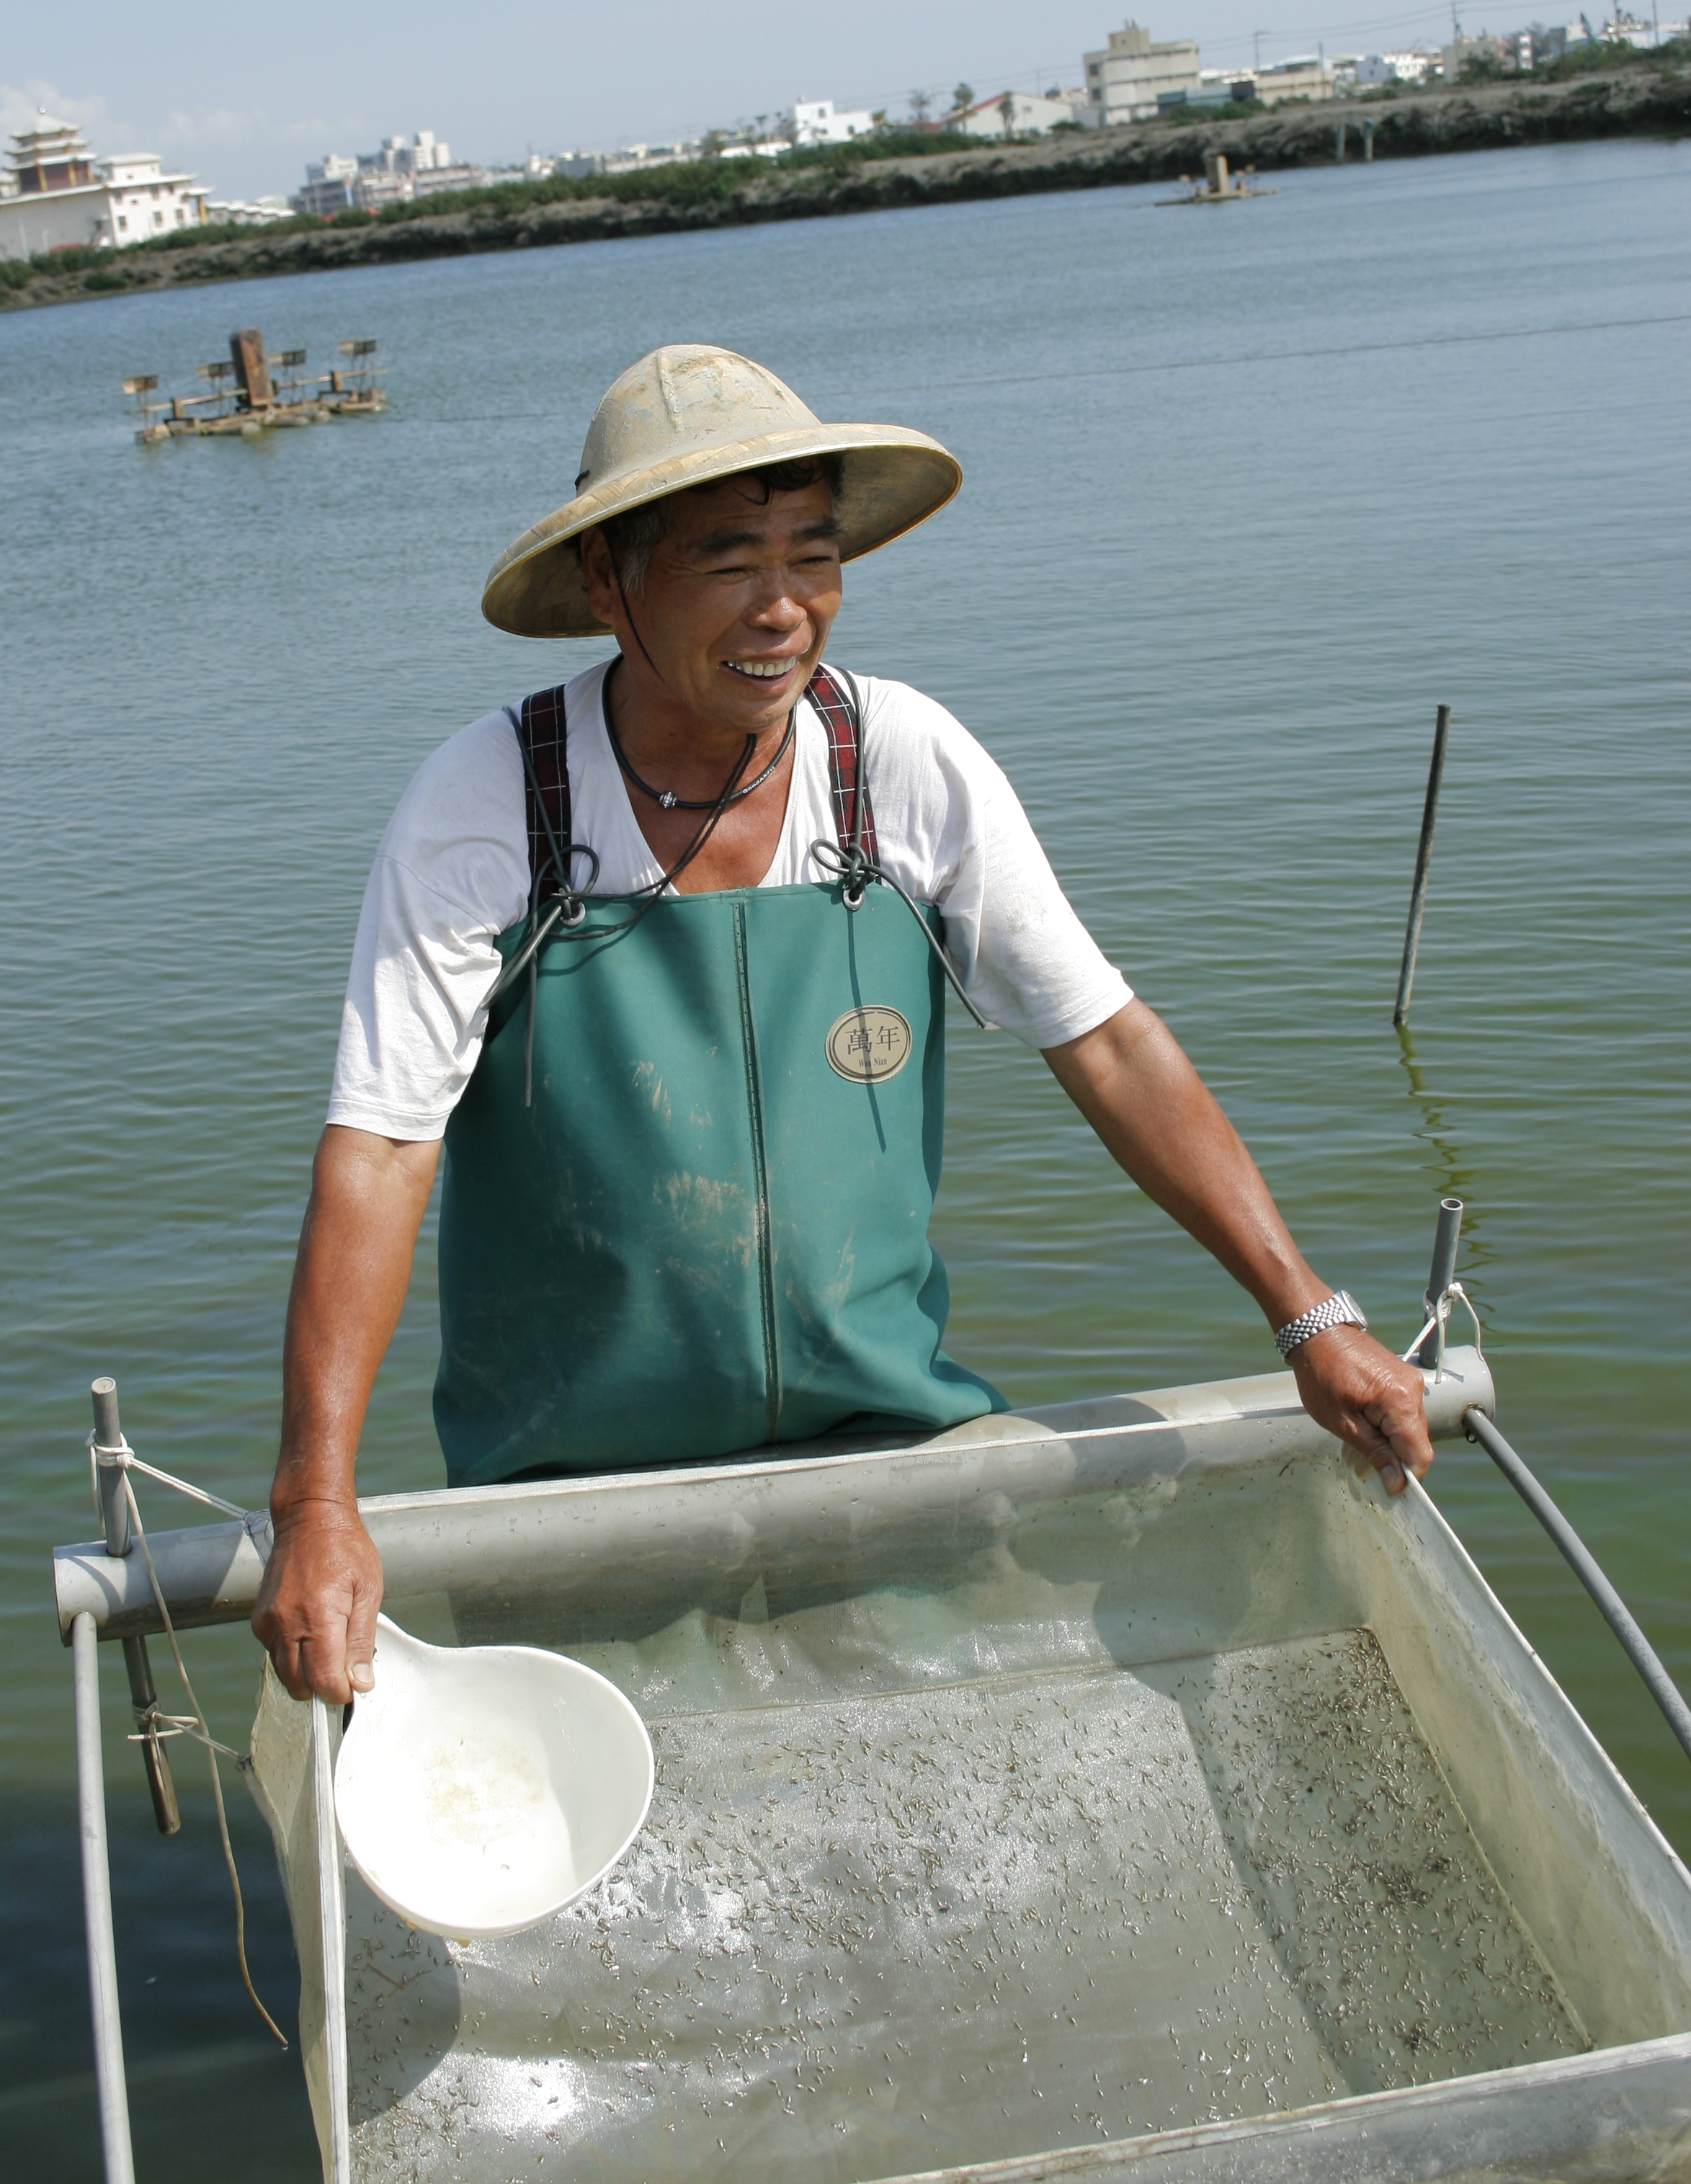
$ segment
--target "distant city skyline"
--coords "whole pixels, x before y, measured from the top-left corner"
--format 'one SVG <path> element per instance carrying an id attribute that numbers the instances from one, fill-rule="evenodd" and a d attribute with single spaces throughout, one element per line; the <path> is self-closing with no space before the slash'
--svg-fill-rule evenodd
<path id="1" fill-rule="evenodd" d="M 0 95 L 0 127 L 19 128 L 40 108 L 80 125 L 104 154 L 151 151 L 196 172 L 223 198 L 297 191 L 308 160 L 366 150 L 393 134 L 433 128 L 463 157 L 492 164 L 519 164 L 528 153 L 687 138 L 814 98 L 903 114 L 913 89 L 928 90 L 942 107 L 960 80 L 983 96 L 1078 83 L 1082 56 L 1128 19 L 1119 0 L 1052 0 L 1038 11 L 1004 0 L 933 0 L 918 12 L 871 0 L 833 20 L 799 13 L 789 22 L 743 4 L 704 17 L 669 0 L 633 12 L 527 3 L 476 21 L 475 47 L 466 49 L 463 10 L 422 0 L 403 20 L 356 14 L 337 27 L 334 40 L 267 42 L 260 62 L 242 39 L 135 46 L 132 13 L 110 0 L 91 0 L 69 17 L 42 10 L 8 41 Z M 1244 0 L 1163 0 L 1130 10 L 1157 38 L 1195 37 L 1209 66 L 1263 61 L 1326 47 L 1361 52 L 1449 39 L 1449 5 L 1316 20 L 1266 30 Z M 1516 6 L 1460 6 L 1464 30 L 1514 28 Z M 104 55 L 125 54 L 121 73 Z"/>

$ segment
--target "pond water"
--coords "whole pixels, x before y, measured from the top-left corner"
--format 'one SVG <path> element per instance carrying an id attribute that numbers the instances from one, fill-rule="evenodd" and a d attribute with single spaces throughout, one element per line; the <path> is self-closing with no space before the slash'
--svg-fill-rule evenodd
<path id="1" fill-rule="evenodd" d="M 7 1642 L 0 2121 L 36 2174 L 97 2175 L 73 1809 L 69 1664 L 53 1626 L 47 1551 L 91 1530 L 82 1441 L 91 1375 L 114 1372 L 138 1451 L 247 1505 L 262 1502 L 275 1446 L 281 1321 L 361 886 L 388 808 L 420 757 L 463 722 L 594 656 L 502 637 L 476 611 L 487 566 L 524 525 L 568 497 L 587 415 L 614 374 L 661 339 L 720 340 L 769 363 L 826 415 L 890 418 L 934 432 L 961 456 L 965 492 L 931 526 L 852 569 L 832 657 L 920 685 L 954 708 L 1010 769 L 1082 913 L 1138 990 L 1170 1020 L 1244 1133 L 1316 1267 L 1358 1293 L 1388 1338 L 1413 1335 L 1439 1195 L 1469 1202 L 1462 1270 L 1484 1317 L 1504 1425 L 1590 1540 L 1683 1685 L 1691 1680 L 1691 1489 L 1682 1457 L 1688 1262 L 1685 534 L 1691 143 L 1621 142 L 1288 175 L 1273 198 L 1164 221 L 1156 188 L 1099 192 L 139 296 L 0 318 L 0 426 L 7 453 L 0 883 L 14 950 L 4 1062 L 0 1607 Z M 940 1243 L 954 1276 L 953 1349 L 1025 1402 L 1263 1369 L 1273 1357 L 1250 1302 L 1117 1175 L 1032 1056 L 955 1020 Z M 295 2063 L 270 2051 L 239 1989 L 203 1768 L 180 1757 L 184 1835 L 153 1838 L 111 1661 L 108 1732 L 120 1958 L 141 2174 L 220 2177 L 236 2133 L 248 2179 L 309 2177 L 314 2159 Z M 1583 1593 L 1478 1451 L 1447 1447 L 1429 1483 L 1486 1574 L 1682 1852 L 1691 1842 L 1691 1771 Z M 181 387 L 241 322 L 323 363 L 338 338 L 375 337 L 391 366 L 389 414 L 263 440 L 133 445 L 117 387 L 126 372 Z M 426 1239 L 411 1302 L 377 1388 L 361 1477 L 370 1491 L 435 1484 L 433 1274 Z M 1434 710 L 1455 716 L 1410 1037 L 1389 1021 Z M 234 1797 L 259 1989 L 291 2019 L 294 1971 L 269 1843 Z M 214 1730 L 242 1742 L 255 1663 L 242 1631 L 192 1641 Z"/>

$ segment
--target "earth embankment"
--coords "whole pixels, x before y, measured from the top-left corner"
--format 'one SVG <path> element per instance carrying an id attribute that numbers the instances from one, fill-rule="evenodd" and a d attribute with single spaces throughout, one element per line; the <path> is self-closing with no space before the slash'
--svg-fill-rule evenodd
<path id="1" fill-rule="evenodd" d="M 1280 170 L 1336 163 L 1343 123 L 1346 161 L 1360 161 L 1368 123 L 1375 160 L 1635 134 L 1675 135 L 1691 128 L 1691 67 L 1623 68 L 1553 83 L 1512 81 L 1432 92 L 1293 106 L 1181 128 L 1158 122 L 961 152 L 761 168 L 726 184 L 720 168 L 655 170 L 649 197 L 626 177 L 621 193 L 549 199 L 509 188 L 431 214 L 291 231 L 259 231 L 231 241 L 108 254 L 97 269 L 39 270 L 23 287 L 0 289 L 0 308 L 15 309 L 147 289 L 463 254 L 1105 186 L 1167 181 L 1200 172 L 1206 152 L 1223 153 L 1236 170 Z"/>

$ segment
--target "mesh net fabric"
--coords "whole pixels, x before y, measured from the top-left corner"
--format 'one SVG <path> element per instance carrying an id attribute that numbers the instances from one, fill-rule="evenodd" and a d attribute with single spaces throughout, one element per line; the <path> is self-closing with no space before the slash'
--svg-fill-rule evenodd
<path id="1" fill-rule="evenodd" d="M 504 1580 L 389 1602 L 398 1621 L 434 1640 L 554 1645 L 598 1668 L 635 1700 L 654 1735 L 659 1782 L 648 1825 L 619 1868 L 558 1919 L 504 1940 L 458 1944 L 413 1932 L 346 1876 L 353 2172 L 361 2178 L 794 2179 L 837 2184 L 1109 2143 L 1583 2052 L 1588 2031 L 1497 1881 L 1362 1610 L 1370 1554 L 1360 1490 L 1333 1462 L 1303 1460 L 1182 1476 L 1148 1465 L 1101 1490 L 1039 1502 L 965 1494 L 880 1527 L 871 1546 L 770 1529 L 753 1479 L 715 1481 L 717 1557 L 544 1580 Z M 314 1908 L 304 1745 L 277 1717 L 298 1710 L 267 1684 L 253 1747 L 303 1943 Z"/>

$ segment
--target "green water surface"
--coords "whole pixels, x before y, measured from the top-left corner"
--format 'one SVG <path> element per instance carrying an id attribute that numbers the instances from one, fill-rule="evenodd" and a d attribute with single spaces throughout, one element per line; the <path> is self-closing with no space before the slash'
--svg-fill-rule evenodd
<path id="1" fill-rule="evenodd" d="M 49 1546 L 88 1535 L 86 1381 L 113 1371 L 139 1452 L 247 1504 L 263 1500 L 276 1428 L 281 1319 L 361 889 L 387 811 L 421 756 L 463 722 L 596 656 L 500 636 L 476 611 L 493 554 L 570 490 L 586 416 L 613 375 L 660 340 L 720 340 L 769 363 L 827 416 L 896 419 L 936 432 L 962 457 L 965 492 L 932 526 L 851 571 L 832 658 L 917 683 L 954 708 L 1010 769 L 1076 902 L 1130 979 L 1171 1022 L 1244 1132 L 1315 1263 L 1407 1342 L 1442 1192 L 1469 1201 L 1463 1273 L 1484 1312 L 1503 1423 L 1594 1546 L 1682 1684 L 1691 1684 L 1691 1490 L 1683 1455 L 1687 1283 L 1686 761 L 1691 145 L 1628 142 L 1288 175 L 1274 198 L 1164 220 L 1154 189 L 1099 192 L 136 296 L 1 318 L 1 878 L 8 944 L 0 1280 L 0 1624 L 3 1635 L 0 2129 L 31 2176 L 97 2175 L 74 1815 L 69 1665 L 51 1613 Z M 1121 1179 L 1031 1055 L 956 1022 L 939 1241 L 954 1273 L 953 1349 L 1024 1402 L 1264 1369 L 1274 1360 L 1249 1301 Z M 113 1874 L 141 2175 L 221 2178 L 236 2133 L 248 2180 L 314 2173 L 296 2063 L 270 2052 L 238 1988 L 203 1768 L 181 1757 L 184 1835 L 153 1837 L 108 1660 Z M 1672 1839 L 1691 1847 L 1691 1770 L 1584 1596 L 1482 1455 L 1445 1450 L 1430 1483 L 1486 1574 Z M 392 366 L 388 415 L 260 440 L 132 445 L 117 382 L 140 370 L 180 387 L 240 323 L 326 365 L 337 339 L 373 335 Z M 433 1276 L 427 1243 L 365 1436 L 367 1490 L 432 1485 Z M 1434 704 L 1455 712 L 1410 1039 L 1388 1022 Z M 294 1972 L 268 1843 L 234 1793 L 259 1986 L 291 2020 Z M 242 1741 L 255 1656 L 243 1630 L 191 1641 L 214 1729 Z"/>

